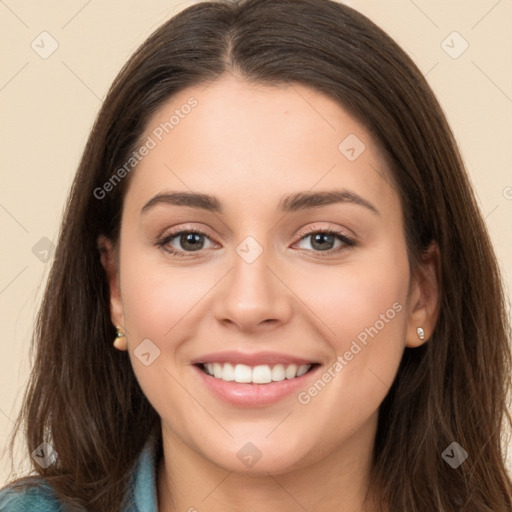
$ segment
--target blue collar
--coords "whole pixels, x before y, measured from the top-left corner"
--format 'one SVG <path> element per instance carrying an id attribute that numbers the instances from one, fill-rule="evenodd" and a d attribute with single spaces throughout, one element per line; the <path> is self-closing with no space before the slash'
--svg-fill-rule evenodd
<path id="1" fill-rule="evenodd" d="M 122 508 L 127 512 L 158 512 L 157 503 L 157 494 L 156 483 L 157 467 L 156 454 L 157 444 L 154 438 L 150 437 L 144 446 L 136 463 L 132 472 L 129 490 L 125 499 L 125 506 Z"/>
<path id="2" fill-rule="evenodd" d="M 125 512 L 158 512 L 158 507 L 156 481 L 158 457 L 161 452 L 154 436 L 150 435 L 131 471 L 126 492 L 121 510 Z M 43 512 L 55 512 L 67 509 L 57 498 L 50 484 L 45 480 L 41 478 L 41 484 L 34 487 L 28 487 L 21 491 L 15 491 L 8 486 L 0 489 L 0 511 L 37 510 Z"/>

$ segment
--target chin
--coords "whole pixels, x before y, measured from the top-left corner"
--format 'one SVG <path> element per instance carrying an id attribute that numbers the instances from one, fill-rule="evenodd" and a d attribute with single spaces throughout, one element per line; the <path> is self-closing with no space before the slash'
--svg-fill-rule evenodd
<path id="1" fill-rule="evenodd" d="M 270 442 L 262 436 L 261 440 L 247 441 L 241 443 L 236 441 L 231 443 L 229 447 L 225 447 L 223 452 L 208 453 L 204 451 L 205 455 L 211 462 L 227 471 L 249 475 L 264 476 L 269 473 L 274 475 L 283 474 L 302 468 L 313 462 L 308 456 L 303 443 L 294 443 L 287 444 Z M 296 448 L 300 444 L 300 451 Z"/>

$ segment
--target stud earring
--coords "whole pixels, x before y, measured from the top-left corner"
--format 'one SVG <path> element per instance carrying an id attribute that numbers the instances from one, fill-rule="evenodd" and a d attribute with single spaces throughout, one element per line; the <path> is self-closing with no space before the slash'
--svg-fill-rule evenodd
<path id="1" fill-rule="evenodd" d="M 420 340 L 424 340 L 424 331 L 422 327 L 418 327 L 417 330 L 417 334 Z"/>
<path id="2" fill-rule="evenodd" d="M 116 337 L 113 343 L 114 347 L 120 350 L 125 350 L 126 348 L 126 341 L 125 334 L 121 331 L 121 327 L 117 326 L 116 327 Z"/>

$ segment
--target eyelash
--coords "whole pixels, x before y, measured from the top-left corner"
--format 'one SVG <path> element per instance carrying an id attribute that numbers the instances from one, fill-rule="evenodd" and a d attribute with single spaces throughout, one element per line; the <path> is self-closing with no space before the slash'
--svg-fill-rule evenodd
<path id="1" fill-rule="evenodd" d="M 334 236 L 344 244 L 336 249 L 330 249 L 326 251 L 321 251 L 309 250 L 321 256 L 328 256 L 343 251 L 348 247 L 352 247 L 356 245 L 356 241 L 346 236 L 343 232 L 331 229 L 320 229 L 314 226 L 301 235 L 300 241 L 314 234 L 325 234 Z M 197 234 L 209 238 L 207 234 L 199 230 L 195 229 L 182 229 L 182 230 L 170 233 L 166 235 L 161 239 L 157 241 L 157 245 L 164 250 L 174 256 L 185 257 L 189 254 L 199 253 L 202 249 L 195 251 L 180 251 L 166 247 L 173 239 L 183 234 Z"/>

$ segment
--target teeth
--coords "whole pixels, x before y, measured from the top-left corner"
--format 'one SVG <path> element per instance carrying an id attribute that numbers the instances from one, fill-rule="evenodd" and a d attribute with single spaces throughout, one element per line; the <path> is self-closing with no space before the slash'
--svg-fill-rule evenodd
<path id="1" fill-rule="evenodd" d="M 213 372 L 215 377 L 217 378 L 221 378 L 222 376 L 223 371 L 222 366 L 218 363 L 214 363 L 213 366 Z"/>
<path id="2" fill-rule="evenodd" d="M 288 366 L 287 367 L 285 371 L 285 375 L 287 379 L 291 379 L 295 377 L 297 373 L 297 365 L 293 364 Z"/>
<path id="3" fill-rule="evenodd" d="M 223 378 L 223 380 L 230 381 L 234 381 L 235 379 L 235 370 L 234 368 L 231 364 L 227 363 L 223 365 L 221 376 L 218 378 Z"/>
<path id="4" fill-rule="evenodd" d="M 226 381 L 234 381 L 240 383 L 266 384 L 272 382 L 277 382 L 287 379 L 291 379 L 302 376 L 310 369 L 312 365 L 308 364 L 300 366 L 293 364 L 287 365 L 277 364 L 272 367 L 268 365 L 260 365 L 253 367 L 243 364 L 239 364 L 233 365 L 229 363 L 207 363 L 202 366 L 208 374 L 216 378 Z"/>
<path id="5" fill-rule="evenodd" d="M 235 382 L 242 383 L 250 383 L 252 380 L 252 371 L 250 367 L 246 365 L 241 364 L 237 364 L 234 371 L 234 378 Z M 217 378 L 222 378 L 223 374 L 223 371 L 221 376 Z"/>
<path id="6" fill-rule="evenodd" d="M 297 377 L 299 377 L 306 373 L 309 370 L 308 365 L 302 365 L 304 366 L 300 366 L 297 371 Z"/>
<path id="7" fill-rule="evenodd" d="M 269 383 L 273 380 L 273 373 L 269 366 L 265 365 L 261 365 L 253 368 L 251 382 L 258 384 L 262 384 Z"/>
<path id="8" fill-rule="evenodd" d="M 283 365 L 282 364 L 278 364 L 272 368 L 272 374 L 271 372 L 272 381 L 281 381 L 285 379 L 285 369 Z"/>

